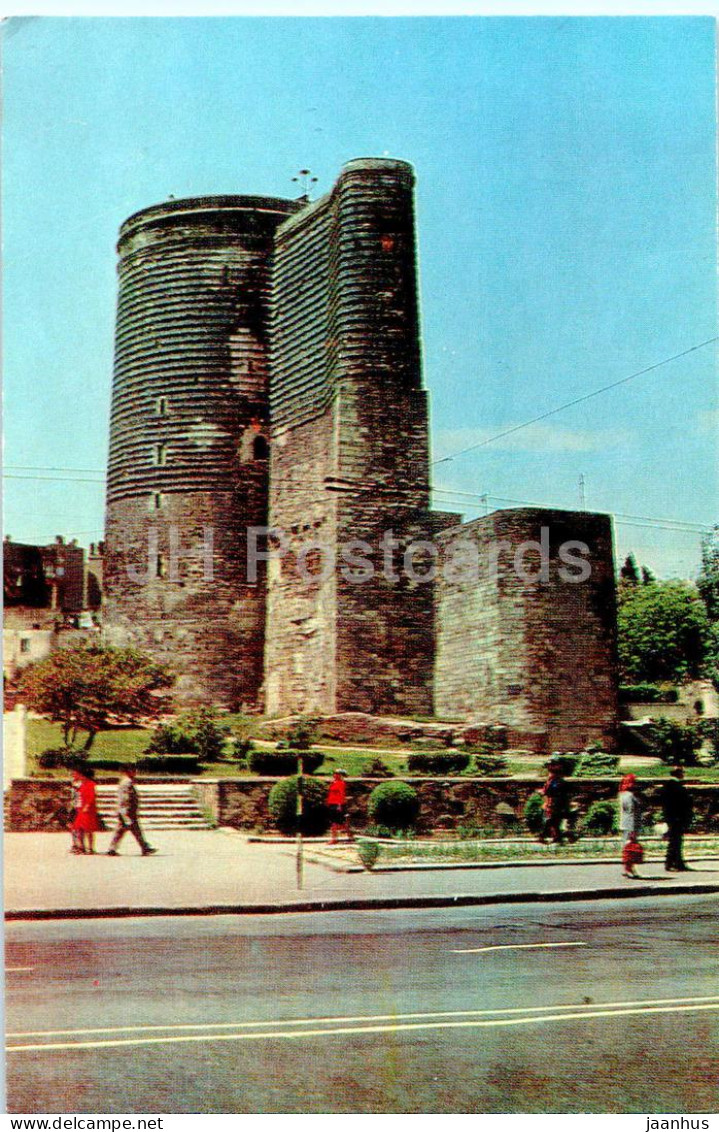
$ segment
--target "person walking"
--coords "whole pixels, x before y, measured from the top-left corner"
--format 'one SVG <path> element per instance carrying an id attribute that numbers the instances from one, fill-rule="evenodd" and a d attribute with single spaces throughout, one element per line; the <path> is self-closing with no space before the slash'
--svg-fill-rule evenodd
<path id="1" fill-rule="evenodd" d="M 71 781 L 72 813 L 72 820 L 69 828 L 72 840 L 70 852 L 73 854 L 81 854 L 85 851 L 82 846 L 82 841 L 80 833 L 75 827 L 75 821 L 80 809 L 80 789 L 82 781 L 82 776 L 77 768 L 72 770 Z"/>
<path id="2" fill-rule="evenodd" d="M 77 836 L 77 842 L 71 851 L 76 852 L 94 854 L 94 834 L 102 828 L 97 810 L 96 793 L 93 770 L 88 768 L 81 771 L 76 771 L 77 778 L 76 783 L 78 806 L 76 816 L 70 828 L 73 835 L 73 841 Z"/>
<path id="3" fill-rule="evenodd" d="M 139 805 L 139 798 L 137 789 L 135 784 L 136 770 L 134 766 L 127 766 L 124 770 L 118 786 L 117 795 L 117 823 L 107 855 L 112 856 L 118 856 L 117 848 L 126 832 L 131 832 L 139 845 L 143 856 L 153 854 L 158 851 L 148 844 L 141 830 L 138 819 Z"/>
<path id="4" fill-rule="evenodd" d="M 350 834 L 346 812 L 347 791 L 345 782 L 346 772 L 336 768 L 329 786 L 326 802 L 330 815 L 331 824 L 330 833 L 330 844 L 337 843 L 339 833 L 343 832 L 346 838 L 350 838 Z"/>
<path id="5" fill-rule="evenodd" d="M 667 828 L 667 848 L 665 862 L 665 871 L 689 871 L 683 856 L 683 836 L 690 826 L 693 813 L 693 808 L 690 796 L 683 783 L 684 771 L 680 765 L 671 770 L 671 777 L 661 788 L 659 798 Z"/>
<path id="6" fill-rule="evenodd" d="M 622 861 L 623 869 L 623 875 L 630 878 L 639 878 L 634 866 L 643 859 L 643 852 L 638 842 L 638 837 L 641 820 L 641 804 L 636 792 L 636 775 L 628 774 L 621 781 L 619 792 L 619 809 L 620 829 L 623 839 Z"/>
<path id="7" fill-rule="evenodd" d="M 548 777 L 541 792 L 543 796 L 544 824 L 540 837 L 540 841 L 544 842 L 549 834 L 553 843 L 563 844 L 562 822 L 567 812 L 567 788 L 563 778 L 562 764 L 555 760 L 551 760 L 548 765 Z"/>

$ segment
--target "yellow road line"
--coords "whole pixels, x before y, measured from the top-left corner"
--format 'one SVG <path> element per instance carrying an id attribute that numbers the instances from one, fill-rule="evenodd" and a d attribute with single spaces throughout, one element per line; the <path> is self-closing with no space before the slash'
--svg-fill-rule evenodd
<path id="1" fill-rule="evenodd" d="M 374 1022 L 397 1022 L 403 1020 L 419 1020 L 443 1018 L 468 1018 L 499 1015 L 530 1014 L 564 1010 L 583 1010 L 590 1006 L 602 1010 L 701 1003 L 719 1003 L 719 994 L 707 996 L 683 996 L 650 1000 L 626 1000 L 614 1002 L 555 1004 L 545 1006 L 403 1013 L 351 1016 L 333 1016 L 286 1019 L 258 1020 L 238 1022 L 195 1023 L 64 1029 L 60 1030 L 36 1030 L 5 1033 L 7 1038 L 48 1037 L 118 1033 L 139 1033 L 165 1031 L 194 1031 L 232 1029 L 252 1029 L 276 1026 L 287 1026 Z"/>
<path id="2" fill-rule="evenodd" d="M 612 1010 L 593 1010 L 529 1017 L 437 1022 L 427 1022 L 299 1030 L 282 1030 L 259 1032 L 224 1034 L 196 1034 L 183 1036 L 119 1039 L 91 1042 L 42 1043 L 6 1047 L 8 1053 L 110 1048 L 214 1042 L 231 1042 L 257 1040 L 293 1040 L 305 1038 L 391 1033 L 425 1030 L 504 1027 L 590 1018 L 603 1018 L 697 1011 L 719 1010 L 719 1002 L 712 1003 Z"/>
<path id="3" fill-rule="evenodd" d="M 550 942 L 546 943 L 519 944 L 507 945 L 496 945 L 470 949 L 450 949 L 453 954 L 473 954 L 485 952 L 493 952 L 497 951 L 530 949 L 551 948 L 585 947 L 589 944 L 585 942 Z"/>

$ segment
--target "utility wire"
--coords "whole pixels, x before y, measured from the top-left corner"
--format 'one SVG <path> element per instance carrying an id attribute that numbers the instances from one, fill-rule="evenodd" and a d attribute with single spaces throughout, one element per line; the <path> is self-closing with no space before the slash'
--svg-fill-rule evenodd
<path id="1" fill-rule="evenodd" d="M 545 508 L 549 505 L 520 499 L 497 496 L 491 493 L 471 493 L 453 489 L 436 487 L 432 490 L 438 494 L 471 499 L 481 502 L 488 500 L 519 505 Z M 680 526 L 687 528 L 695 534 L 712 528 L 713 524 L 707 524 L 661 517 L 653 517 L 610 511 L 612 515 L 617 518 L 645 521 L 649 523 Z"/>
<path id="2" fill-rule="evenodd" d="M 603 393 L 618 387 L 702 348 L 707 345 L 719 341 L 719 336 L 715 336 L 632 374 L 542 413 L 523 423 L 512 427 L 492 436 L 433 462 L 433 464 L 440 464 L 452 461 L 461 456 L 526 428 L 550 417 L 568 408 L 575 406 Z"/>

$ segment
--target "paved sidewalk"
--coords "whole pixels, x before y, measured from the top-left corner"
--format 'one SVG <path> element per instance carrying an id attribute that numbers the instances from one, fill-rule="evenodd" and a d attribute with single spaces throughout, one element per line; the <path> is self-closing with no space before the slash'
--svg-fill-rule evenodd
<path id="1" fill-rule="evenodd" d="M 37 833 L 6 833 L 4 838 L 5 914 L 10 919 L 177 914 L 249 913 L 352 908 L 418 907 L 582 899 L 719 892 L 719 860 L 692 860 L 692 871 L 684 874 L 665 873 L 660 861 L 643 865 L 641 881 L 622 879 L 620 863 L 535 865 L 454 870 L 442 869 L 384 873 L 338 873 L 318 863 L 305 863 L 303 888 L 298 890 L 293 847 L 286 845 L 253 844 L 234 831 L 158 831 L 153 837 L 158 855 L 143 858 L 127 837 L 120 857 L 70 855 L 67 834 Z M 99 843 L 103 850 L 108 836 L 100 836 Z"/>

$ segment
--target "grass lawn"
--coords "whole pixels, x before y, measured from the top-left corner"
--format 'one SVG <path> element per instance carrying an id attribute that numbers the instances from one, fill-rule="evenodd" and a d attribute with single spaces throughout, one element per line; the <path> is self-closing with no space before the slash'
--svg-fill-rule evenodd
<path id="1" fill-rule="evenodd" d="M 325 758 L 319 769 L 319 775 L 331 774 L 336 767 L 346 770 L 350 777 L 360 777 L 371 760 L 378 758 L 397 776 L 408 777 L 407 756 L 412 750 L 392 751 L 378 755 L 372 750 L 364 750 L 355 745 L 344 748 L 340 745 L 319 743 L 315 747 L 324 752 Z M 133 762 L 142 756 L 150 740 L 151 730 L 139 728 L 122 728 L 99 732 L 91 749 L 91 757 Z M 30 718 L 27 729 L 29 773 L 41 773 L 45 777 L 66 776 L 66 771 L 37 771 L 37 756 L 47 749 L 62 747 L 62 731 L 60 725 L 43 719 Z M 546 773 L 544 757 L 508 756 L 508 774 L 544 778 Z M 667 778 L 670 768 L 658 761 L 650 765 L 633 763 L 628 759 L 623 762 L 621 774 L 634 773 L 640 778 Z M 202 773 L 208 777 L 238 777 L 250 773 L 229 762 L 205 764 Z M 703 766 L 687 769 L 687 780 L 705 783 L 719 783 L 719 765 L 709 767 Z M 249 722 L 246 716 L 229 716 L 224 719 L 235 732 L 242 733 Z"/>

